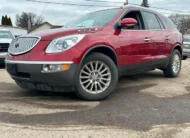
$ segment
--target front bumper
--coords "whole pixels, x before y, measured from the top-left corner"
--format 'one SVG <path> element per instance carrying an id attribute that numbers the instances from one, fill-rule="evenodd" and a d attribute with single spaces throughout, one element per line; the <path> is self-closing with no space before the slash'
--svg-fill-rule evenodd
<path id="1" fill-rule="evenodd" d="M 18 85 L 23 88 L 28 89 L 32 89 L 45 91 L 62 92 L 67 92 L 74 91 L 76 79 L 78 77 L 76 77 L 79 65 L 77 64 L 71 64 L 73 62 L 35 62 L 19 61 L 13 62 L 9 61 L 5 61 L 6 65 L 6 68 L 8 72 Z M 45 73 L 42 72 L 43 66 L 43 65 L 48 64 L 63 64 L 65 63 L 70 63 L 70 65 L 69 69 L 62 71 L 57 72 Z"/>
<path id="2" fill-rule="evenodd" d="M 190 49 L 185 49 L 184 47 L 183 52 L 183 56 L 190 56 Z"/>
<path id="3" fill-rule="evenodd" d="M 4 62 L 4 61 L 7 56 L 7 52 L 0 52 L 0 62 Z"/>

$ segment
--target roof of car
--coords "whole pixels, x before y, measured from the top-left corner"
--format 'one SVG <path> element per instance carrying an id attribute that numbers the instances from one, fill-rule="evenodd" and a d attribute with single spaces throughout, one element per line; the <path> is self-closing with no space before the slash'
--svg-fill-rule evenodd
<path id="1" fill-rule="evenodd" d="M 114 8 L 110 8 L 101 10 L 98 10 L 91 13 L 93 13 L 99 11 L 109 10 L 114 9 L 127 9 L 125 10 L 130 9 L 134 9 L 147 11 L 153 13 L 158 14 L 162 14 L 158 12 L 149 8 L 144 7 L 140 6 L 135 6 L 127 5 L 123 5 L 125 6 L 120 6 L 119 8 L 119 6 Z"/>
<path id="2" fill-rule="evenodd" d="M 25 30 L 27 29 L 15 26 L 2 25 L 0 25 L 0 27 L 8 28 L 12 28 Z"/>
<path id="3" fill-rule="evenodd" d="M 135 6 L 127 5 L 125 6 L 126 5 L 122 6 L 122 8 L 127 9 L 127 8 L 131 8 L 135 9 L 148 11 L 154 13 L 158 14 L 160 13 L 156 11 L 149 8 L 144 7 L 140 6 Z"/>
<path id="4" fill-rule="evenodd" d="M 11 31 L 8 29 L 1 29 L 0 27 L 0 31 Z"/>

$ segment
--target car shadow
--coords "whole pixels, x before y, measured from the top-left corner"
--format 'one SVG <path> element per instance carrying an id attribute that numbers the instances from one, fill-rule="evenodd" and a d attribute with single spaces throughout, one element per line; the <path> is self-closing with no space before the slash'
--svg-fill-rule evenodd
<path id="1" fill-rule="evenodd" d="M 102 101 L 94 107 L 86 110 L 75 110 L 71 112 L 69 111 L 63 112 L 35 114 L 26 115 L 18 113 L 5 112 L 1 111 L 0 114 L 0 122 L 4 123 L 8 123 L 21 125 L 40 126 L 52 127 L 73 126 L 99 126 L 114 127 L 120 129 L 130 129 L 140 131 L 147 131 L 151 129 L 155 125 L 163 125 L 168 124 L 173 125 L 186 123 L 190 123 L 190 104 L 183 104 L 189 102 L 190 94 L 186 94 L 179 96 L 170 98 L 166 97 L 157 97 L 149 94 L 141 93 L 141 91 L 158 85 L 153 81 L 139 85 L 134 86 L 130 84 L 134 82 L 139 82 L 143 79 L 150 80 L 164 79 L 162 73 L 156 72 L 147 73 L 138 75 L 122 77 L 119 82 L 119 85 L 125 84 L 125 87 L 118 87 L 115 91 L 110 97 L 103 101 Z M 0 95 L 0 97 L 6 97 L 3 99 L 0 98 L 0 103 L 11 102 L 11 97 L 13 101 L 15 100 L 19 100 L 20 103 L 25 105 L 28 99 L 34 97 L 38 97 L 38 99 L 32 99 L 35 100 L 26 106 L 30 106 L 37 105 L 36 101 L 45 99 L 47 103 L 48 102 L 54 102 L 60 101 L 60 103 L 71 103 L 76 102 L 81 103 L 83 102 L 72 93 L 51 93 L 35 91 L 29 91 L 18 88 L 15 84 L 2 82 L 0 85 L 0 91 L 4 91 Z M 43 104 L 39 103 L 38 107 L 45 108 L 49 108 L 45 103 Z M 62 109 L 61 107 L 56 105 L 52 105 L 51 108 L 56 110 L 56 108 Z M 10 87 L 15 91 L 6 93 Z M 185 88 L 190 92 L 190 86 Z M 19 97 L 26 98 L 25 100 L 18 99 Z M 9 101 L 5 100 L 8 96 L 10 99 Z M 63 110 L 67 107 L 63 106 Z M 91 104 L 88 101 L 87 104 Z M 80 104 L 79 106 L 76 108 L 80 108 Z"/>
<path id="2" fill-rule="evenodd" d="M 0 63 L 0 69 L 5 69 L 5 64 L 4 63 Z"/>

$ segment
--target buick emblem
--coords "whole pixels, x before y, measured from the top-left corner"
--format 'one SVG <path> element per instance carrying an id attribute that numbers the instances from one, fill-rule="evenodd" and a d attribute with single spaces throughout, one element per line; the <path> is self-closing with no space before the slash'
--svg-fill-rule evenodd
<path id="1" fill-rule="evenodd" d="M 19 43 L 16 43 L 15 46 L 15 48 L 18 48 L 19 47 Z"/>

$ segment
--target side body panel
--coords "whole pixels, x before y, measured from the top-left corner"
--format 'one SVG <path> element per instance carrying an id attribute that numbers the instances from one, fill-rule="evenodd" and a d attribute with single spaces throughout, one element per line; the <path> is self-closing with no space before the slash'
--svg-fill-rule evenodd
<path id="1" fill-rule="evenodd" d="M 127 74 L 131 72 L 140 72 L 149 68 L 150 68 L 150 61 L 151 61 L 153 57 L 151 55 L 151 42 L 149 41 L 145 42 L 144 38 L 145 39 L 150 37 L 150 32 L 148 31 L 138 31 L 123 30 L 120 34 L 121 49 L 122 57 L 122 66 L 126 66 L 126 72 Z"/>
<path id="2" fill-rule="evenodd" d="M 159 68 L 165 67 L 168 62 L 169 58 L 169 57 L 165 55 L 164 50 L 165 52 L 167 40 L 165 38 L 167 37 L 165 36 L 167 31 L 163 30 L 153 30 L 151 31 L 151 35 L 152 45 L 153 49 L 151 54 L 154 58 L 154 59 L 151 64 L 152 64 L 153 67 L 157 68 L 161 67 Z"/>

